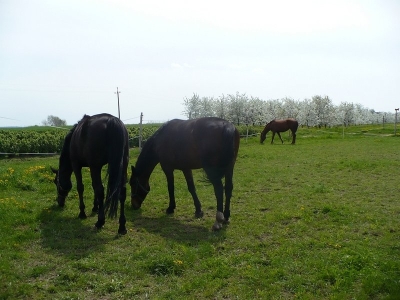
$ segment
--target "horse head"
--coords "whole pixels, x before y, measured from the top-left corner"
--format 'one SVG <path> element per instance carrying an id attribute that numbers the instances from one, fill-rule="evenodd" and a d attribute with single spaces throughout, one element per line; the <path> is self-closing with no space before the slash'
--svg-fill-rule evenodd
<path id="1" fill-rule="evenodd" d="M 51 167 L 52 172 L 55 174 L 55 178 L 53 182 L 55 183 L 57 190 L 57 199 L 56 199 L 60 207 L 63 207 L 65 204 L 65 200 L 68 194 L 72 187 L 72 184 L 70 180 L 67 182 L 66 183 L 66 187 L 62 187 L 61 183 L 60 182 L 60 171 Z"/>
<path id="2" fill-rule="evenodd" d="M 261 144 L 265 141 L 267 133 L 271 130 L 270 128 L 271 122 L 267 123 L 265 127 L 261 133 L 260 136 L 260 142 Z"/>
<path id="3" fill-rule="evenodd" d="M 266 137 L 266 133 L 263 131 L 262 133 L 261 131 L 260 138 L 260 142 L 261 144 L 265 141 Z"/>
<path id="4" fill-rule="evenodd" d="M 131 166 L 132 174 L 130 178 L 129 183 L 131 186 L 131 202 L 132 208 L 136 210 L 140 208 L 142 204 L 150 190 L 150 187 L 148 181 L 144 183 L 140 181 L 139 177 L 134 166 Z"/>

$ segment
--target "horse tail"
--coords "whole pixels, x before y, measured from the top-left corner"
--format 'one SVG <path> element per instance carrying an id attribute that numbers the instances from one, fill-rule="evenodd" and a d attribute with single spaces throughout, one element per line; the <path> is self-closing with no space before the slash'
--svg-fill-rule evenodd
<path id="1" fill-rule="evenodd" d="M 107 169 L 108 176 L 108 180 L 105 204 L 105 212 L 109 212 L 109 217 L 114 218 L 117 214 L 119 197 L 121 184 L 121 180 L 123 180 L 124 156 L 127 155 L 126 151 L 127 135 L 125 125 L 117 118 L 113 117 L 108 120 L 107 125 L 107 133 L 108 171 Z"/>
<path id="2" fill-rule="evenodd" d="M 221 139 L 223 144 L 220 155 L 221 159 L 216 167 L 208 168 L 206 167 L 204 168 L 206 172 L 208 180 L 212 182 L 216 180 L 221 180 L 225 176 L 226 172 L 229 168 L 233 169 L 233 165 L 234 165 L 237 157 L 240 140 L 240 136 L 238 131 L 234 125 L 229 123 L 229 125 L 225 126 L 223 130 Z"/>

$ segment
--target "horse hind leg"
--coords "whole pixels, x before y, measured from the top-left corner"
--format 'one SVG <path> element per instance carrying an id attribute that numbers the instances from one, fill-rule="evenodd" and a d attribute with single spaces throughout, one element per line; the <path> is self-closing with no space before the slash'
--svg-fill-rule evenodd
<path id="1" fill-rule="evenodd" d="M 119 226 L 118 233 L 123 235 L 127 233 L 126 226 L 126 219 L 124 210 L 124 206 L 126 198 L 126 185 L 125 183 L 121 186 L 120 191 L 119 197 L 120 203 L 120 209 Z"/>
<path id="2" fill-rule="evenodd" d="M 96 169 L 93 168 L 92 170 L 91 168 L 92 185 L 96 199 L 98 200 L 99 207 L 98 214 L 98 220 L 95 225 L 96 228 L 100 229 L 105 223 L 104 201 L 104 187 L 101 180 L 101 168 L 100 170 Z"/>
<path id="3" fill-rule="evenodd" d="M 98 216 L 98 220 L 95 225 L 96 227 L 96 228 L 100 229 L 105 223 L 104 203 L 104 188 L 101 184 L 99 187 L 95 188 L 95 193 L 96 193 L 99 204 Z"/>
<path id="4" fill-rule="evenodd" d="M 225 221 L 224 215 L 222 211 L 223 211 L 223 187 L 222 180 L 220 179 L 218 180 L 214 180 L 212 183 L 214 187 L 214 189 L 215 195 L 217 199 L 217 207 L 216 220 L 212 228 L 213 231 L 217 231 L 221 229 L 222 225 Z"/>
<path id="5" fill-rule="evenodd" d="M 294 146 L 296 139 L 296 134 L 293 130 L 292 132 L 292 143 Z"/>
<path id="6" fill-rule="evenodd" d="M 127 154 L 127 156 L 124 156 L 123 162 L 122 173 L 122 179 L 120 182 L 120 194 L 119 192 L 120 208 L 119 226 L 118 233 L 121 234 L 125 234 L 127 233 L 126 226 L 126 220 L 124 206 L 125 206 L 126 196 L 127 173 L 126 171 L 129 159 Z"/>
<path id="7" fill-rule="evenodd" d="M 216 216 L 216 220 L 213 226 L 212 227 L 212 231 L 217 231 L 223 228 L 223 223 L 225 223 L 224 214 L 222 212 L 218 211 L 217 210 Z"/>

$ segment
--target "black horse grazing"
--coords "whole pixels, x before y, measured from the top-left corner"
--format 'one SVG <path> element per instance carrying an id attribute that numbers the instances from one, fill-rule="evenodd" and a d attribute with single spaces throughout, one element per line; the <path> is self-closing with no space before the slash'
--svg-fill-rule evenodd
<path id="1" fill-rule="evenodd" d="M 272 131 L 273 135 L 272 136 L 271 144 L 273 144 L 275 133 L 277 133 L 283 145 L 283 141 L 281 137 L 280 132 L 284 132 L 288 130 L 291 130 L 292 134 L 292 143 L 290 144 L 295 144 L 296 138 L 296 132 L 298 128 L 298 121 L 292 118 L 287 118 L 289 119 L 278 120 L 274 120 L 268 123 L 265 127 L 261 133 L 260 139 L 260 143 L 263 143 L 266 138 L 266 134 L 270 131 Z"/>
<path id="2" fill-rule="evenodd" d="M 213 184 L 217 203 L 216 221 L 212 230 L 221 230 L 223 222 L 228 222 L 230 215 L 230 200 L 232 195 L 233 185 L 232 178 L 240 141 L 239 133 L 233 124 L 223 119 L 211 117 L 188 120 L 171 120 L 158 129 L 146 142 L 137 160 L 135 168 L 132 165 L 132 175 L 130 179 L 130 184 L 132 189 L 131 198 L 131 204 L 134 209 L 139 209 L 150 190 L 149 178 L 156 165 L 159 163 L 167 178 L 169 197 L 169 206 L 165 212 L 171 215 L 176 207 L 174 192 L 174 169 L 182 170 L 185 177 L 189 191 L 193 197 L 196 217 L 202 217 L 203 215 L 200 202 L 196 193 L 191 169 L 203 168 L 209 181 Z M 223 199 L 224 189 L 221 178 L 225 176 L 225 210 L 223 210 Z"/>
<path id="3" fill-rule="evenodd" d="M 89 167 L 95 196 L 92 212 L 98 211 L 98 220 L 95 226 L 100 229 L 105 223 L 105 212 L 109 211 L 109 216 L 116 217 L 118 206 L 118 199 L 121 203 L 121 207 L 118 233 L 123 234 L 127 232 L 125 227 L 126 221 L 124 213 L 124 204 L 126 197 L 127 170 L 129 155 L 128 134 L 125 125 L 117 118 L 108 114 L 100 114 L 92 116 L 85 115 L 70 131 L 66 136 L 59 160 L 59 170 L 52 169 L 56 175 L 55 180 L 58 195 L 57 199 L 59 206 L 63 207 L 65 203 L 65 199 L 72 187 L 71 176 L 73 171 L 76 177 L 80 211 L 79 218 L 86 218 L 83 196 L 84 186 L 82 182 L 82 175 L 81 171 L 82 167 Z M 106 201 L 104 205 L 104 188 L 102 183 L 101 174 L 102 167 L 108 163 L 108 181 L 106 197 Z"/>

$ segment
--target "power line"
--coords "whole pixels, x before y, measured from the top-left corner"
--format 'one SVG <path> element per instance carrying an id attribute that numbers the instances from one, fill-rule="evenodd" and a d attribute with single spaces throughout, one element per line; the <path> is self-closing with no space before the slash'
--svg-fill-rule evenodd
<path id="1" fill-rule="evenodd" d="M 0 116 L 0 118 L 5 119 L 17 121 L 21 121 L 16 119 L 11 118 L 3 117 Z"/>
<path id="2" fill-rule="evenodd" d="M 139 117 L 135 117 L 122 120 L 124 122 L 129 120 L 136 119 L 140 118 L 140 115 Z"/>

